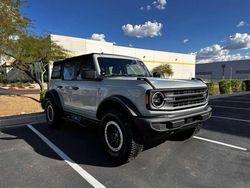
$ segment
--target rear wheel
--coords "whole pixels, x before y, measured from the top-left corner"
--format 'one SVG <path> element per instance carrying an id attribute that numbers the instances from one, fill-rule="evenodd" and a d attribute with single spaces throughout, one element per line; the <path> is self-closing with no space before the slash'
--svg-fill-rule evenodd
<path id="1" fill-rule="evenodd" d="M 143 149 L 143 145 L 141 142 L 141 140 L 129 119 L 123 113 L 113 110 L 110 111 L 105 113 L 105 114 L 102 119 L 101 124 L 100 132 L 102 140 L 105 150 L 109 156 L 110 157 L 115 161 L 118 163 L 123 163 L 128 162 L 135 158 Z"/>
<path id="2" fill-rule="evenodd" d="M 46 103 L 45 108 L 46 117 L 48 125 L 53 128 L 58 128 L 60 127 L 62 122 L 61 120 L 61 116 L 60 112 L 56 106 L 55 105 L 53 101 L 49 99 Z"/>

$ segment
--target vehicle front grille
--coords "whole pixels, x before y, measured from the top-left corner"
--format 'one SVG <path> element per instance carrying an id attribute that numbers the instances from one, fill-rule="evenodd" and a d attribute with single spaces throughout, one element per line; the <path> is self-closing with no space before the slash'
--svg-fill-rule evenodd
<path id="1" fill-rule="evenodd" d="M 208 95 L 207 92 L 207 88 L 199 88 L 197 89 L 190 89 L 172 90 L 164 91 L 165 99 L 165 103 L 164 108 L 168 110 L 176 110 L 198 106 L 203 104 L 206 103 Z"/>

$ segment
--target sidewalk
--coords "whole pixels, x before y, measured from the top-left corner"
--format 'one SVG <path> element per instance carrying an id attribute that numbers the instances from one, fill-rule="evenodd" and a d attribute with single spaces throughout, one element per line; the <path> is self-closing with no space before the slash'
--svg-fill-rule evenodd
<path id="1" fill-rule="evenodd" d="M 3 128 L 11 127 L 16 126 L 20 126 L 29 124 L 44 123 L 46 122 L 46 118 L 44 113 L 35 113 L 33 114 L 24 115 L 14 116 L 4 117 L 0 117 L 0 129 Z"/>

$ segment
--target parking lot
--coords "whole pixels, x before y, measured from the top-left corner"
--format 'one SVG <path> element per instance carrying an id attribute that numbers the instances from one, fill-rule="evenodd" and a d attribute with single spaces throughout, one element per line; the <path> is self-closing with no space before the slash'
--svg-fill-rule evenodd
<path id="1" fill-rule="evenodd" d="M 61 130 L 50 130 L 46 124 L 41 124 L 13 127 L 0 130 L 0 187 L 88 187 L 122 187 L 126 188 L 139 187 L 207 187 L 246 188 L 250 186 L 250 94 L 245 95 L 210 100 L 210 104 L 213 108 L 213 115 L 211 119 L 206 122 L 202 130 L 192 139 L 185 142 L 172 141 L 168 141 L 156 147 L 146 150 L 139 155 L 136 159 L 129 163 L 121 166 L 116 166 L 106 158 L 100 144 L 96 128 L 83 128 L 66 122 Z"/>

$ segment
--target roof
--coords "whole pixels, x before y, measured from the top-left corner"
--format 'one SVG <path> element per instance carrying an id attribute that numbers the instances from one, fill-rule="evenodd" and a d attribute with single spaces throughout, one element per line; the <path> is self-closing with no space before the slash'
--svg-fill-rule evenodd
<path id="1" fill-rule="evenodd" d="M 88 53 L 90 54 L 86 54 L 72 57 L 64 59 L 64 60 L 55 61 L 55 62 L 59 62 L 57 63 L 62 62 L 68 60 L 72 60 L 79 59 L 83 57 L 93 56 L 93 55 L 108 56 L 118 57 L 133 59 L 137 59 L 139 58 L 129 56 L 121 55 L 112 54 L 104 53 Z"/>

